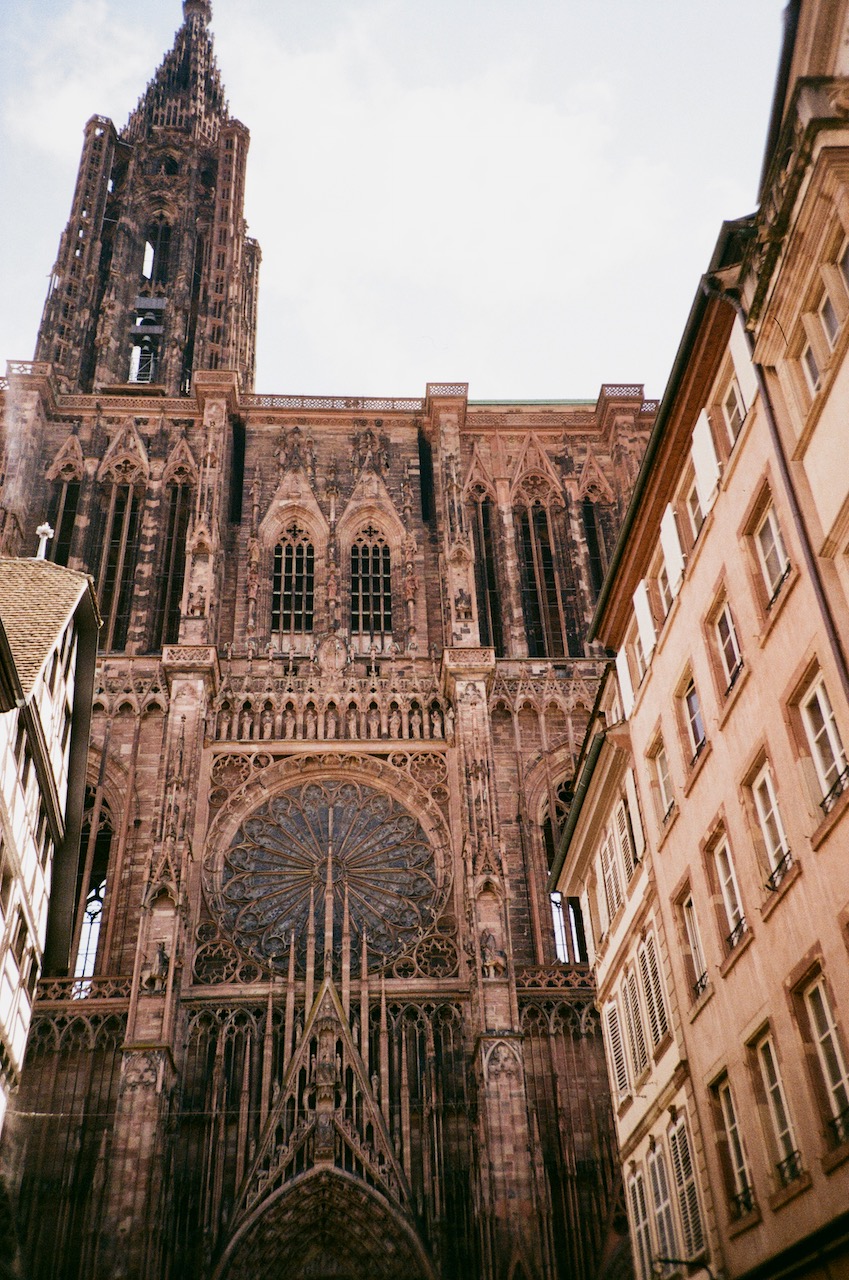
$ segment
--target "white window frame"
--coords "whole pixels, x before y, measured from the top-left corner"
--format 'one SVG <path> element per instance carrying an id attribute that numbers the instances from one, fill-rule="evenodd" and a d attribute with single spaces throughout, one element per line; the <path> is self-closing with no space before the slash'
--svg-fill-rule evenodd
<path id="1" fill-rule="evenodd" d="M 743 660 L 733 616 L 729 602 L 725 600 L 715 620 L 714 625 L 722 667 L 726 682 L 726 696 L 730 693 L 738 678 L 743 666 Z"/>
<path id="2" fill-rule="evenodd" d="M 741 1217 L 754 1209 L 753 1187 L 730 1083 L 726 1075 L 716 1087 L 716 1095 L 721 1114 L 733 1186 L 732 1201 L 736 1217 Z"/>
<path id="3" fill-rule="evenodd" d="M 778 518 L 773 504 L 770 502 L 760 519 L 754 531 L 754 541 L 756 546 L 759 565 L 767 593 L 767 608 L 771 607 L 778 595 L 790 569 L 790 562 L 784 543 Z"/>
<path id="4" fill-rule="evenodd" d="M 776 890 L 792 861 L 789 844 L 784 830 L 774 785 L 771 768 L 768 762 L 765 762 L 751 783 L 752 796 L 760 830 L 767 856 L 770 873 L 770 878 L 767 887 Z"/>
<path id="5" fill-rule="evenodd" d="M 821 373 L 816 355 L 810 342 L 806 342 L 800 354 L 800 361 L 803 371 L 807 388 L 813 398 L 818 394 L 821 384 Z"/>
<path id="6" fill-rule="evenodd" d="M 831 1126 L 835 1136 L 836 1145 L 849 1140 L 849 1075 L 823 975 L 819 974 L 802 992 L 831 1115 Z"/>
<path id="7" fill-rule="evenodd" d="M 670 582 L 669 575 L 665 559 L 662 557 L 660 561 L 656 577 L 658 589 L 658 595 L 662 610 L 664 621 L 670 610 L 674 599 Z"/>
<path id="8" fill-rule="evenodd" d="M 726 387 L 722 400 L 722 412 L 730 447 L 734 446 L 744 423 L 747 411 L 736 375 L 733 375 Z"/>
<path id="9" fill-rule="evenodd" d="M 651 757 L 658 790 L 661 820 L 665 824 L 668 820 L 675 804 L 675 798 L 669 771 L 668 758 L 663 740 L 659 739 Z"/>
<path id="10" fill-rule="evenodd" d="M 842 246 L 837 259 L 837 266 L 840 272 L 847 294 L 849 294 L 849 240 L 846 240 Z"/>
<path id="11" fill-rule="evenodd" d="M 833 303 L 828 293 L 824 292 L 818 311 L 819 317 L 829 350 L 834 350 L 840 328 L 840 321 Z"/>
<path id="12" fill-rule="evenodd" d="M 723 834 L 712 850 L 712 855 L 729 931 L 725 941 L 728 951 L 733 951 L 745 935 L 748 927 L 738 883 L 731 848 L 727 837 Z"/>
<path id="13" fill-rule="evenodd" d="M 822 793 L 821 806 L 827 814 L 835 801 L 849 783 L 846 755 L 823 677 L 819 675 L 804 695 L 801 704 L 802 717 L 817 777 Z"/>
<path id="14" fill-rule="evenodd" d="M 772 1136 L 777 1154 L 776 1170 L 780 1186 L 789 1185 L 799 1177 L 802 1168 L 801 1159 L 787 1102 L 772 1035 L 768 1033 L 756 1041 L 755 1050 L 761 1079 L 765 1092 Z"/>
<path id="15" fill-rule="evenodd" d="M 694 478 L 687 492 L 684 502 L 692 538 L 695 543 L 703 526 L 705 517 L 702 508 L 697 482 Z"/>
<path id="16" fill-rule="evenodd" d="M 599 856 L 608 915 L 611 920 L 622 905 L 624 900 L 616 844 L 612 831 L 607 831 L 599 848 Z"/>
<path id="17" fill-rule="evenodd" d="M 690 676 L 681 696 L 683 704 L 692 759 L 691 764 L 695 762 L 702 753 L 706 745 L 706 736 L 704 722 L 699 695 L 695 684 L 694 677 Z"/>
<path id="18" fill-rule="evenodd" d="M 700 936 L 694 898 L 690 891 L 680 905 L 692 962 L 694 975 L 693 992 L 695 998 L 699 999 L 707 987 L 709 982 L 707 967 Z"/>

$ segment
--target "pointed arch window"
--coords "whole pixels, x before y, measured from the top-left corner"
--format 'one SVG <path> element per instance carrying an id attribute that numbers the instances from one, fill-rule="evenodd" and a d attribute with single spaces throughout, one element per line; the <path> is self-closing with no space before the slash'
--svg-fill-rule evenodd
<path id="1" fill-rule="evenodd" d="M 564 643 L 565 621 L 555 561 L 555 541 L 549 507 L 538 499 L 520 507 L 515 514 L 516 530 L 521 576 L 522 600 L 529 657 L 564 657 L 566 652 Z"/>
<path id="2" fill-rule="evenodd" d="M 55 532 L 54 537 L 49 545 L 49 559 L 60 566 L 67 566 L 70 555 L 71 542 L 79 503 L 81 485 L 79 479 L 73 474 L 57 480 L 48 513 L 48 522 Z"/>
<path id="3" fill-rule="evenodd" d="M 391 552 L 383 534 L 370 524 L 356 538 L 351 549 L 351 634 L 376 640 L 392 636 L 391 572 Z"/>
<path id="4" fill-rule="evenodd" d="M 161 649 L 164 645 L 178 643 L 186 556 L 186 540 L 191 504 L 191 487 L 185 483 L 170 483 L 166 489 L 166 530 L 158 579 L 157 603 L 151 647 L 155 651 Z"/>
<path id="5" fill-rule="evenodd" d="M 81 843 L 82 858 L 77 881 L 77 927 L 75 935 L 77 939 L 74 969 L 74 976 L 79 979 L 88 979 L 94 974 L 100 937 L 109 861 L 114 830 L 114 826 L 108 804 L 91 788 L 87 788 Z"/>
<path id="6" fill-rule="evenodd" d="M 605 573 L 602 532 L 599 525 L 597 503 L 588 495 L 582 502 L 582 520 L 586 542 L 591 584 L 594 596 L 597 597 L 601 589 Z"/>
<path id="7" fill-rule="evenodd" d="M 480 638 L 482 645 L 492 645 L 498 658 L 504 656 L 500 595 L 498 581 L 496 544 L 496 510 L 492 499 L 485 493 L 475 495 L 473 527 L 475 558 L 475 572 Z"/>
<path id="8" fill-rule="evenodd" d="M 152 284 L 163 284 L 167 282 L 171 244 L 171 227 L 161 215 L 149 225 L 146 233 L 142 267 L 142 278 Z"/>
<path id="9" fill-rule="evenodd" d="M 295 522 L 285 531 L 285 535 L 275 547 L 273 557 L 271 626 L 272 634 L 293 639 L 313 632 L 315 555 L 314 546 L 307 532 Z"/>
<path id="10" fill-rule="evenodd" d="M 103 650 L 122 652 L 126 646 L 133 600 L 133 589 L 138 550 L 143 492 L 132 483 L 122 483 L 117 481 L 105 486 L 102 496 L 101 523 L 102 531 L 101 550 L 97 581 L 97 593 L 103 624 L 100 639 Z"/>

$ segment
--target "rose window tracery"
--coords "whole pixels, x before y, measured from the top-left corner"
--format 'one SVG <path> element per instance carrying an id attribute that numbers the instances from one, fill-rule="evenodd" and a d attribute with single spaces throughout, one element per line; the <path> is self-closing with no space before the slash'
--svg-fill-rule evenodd
<path id="1" fill-rule="evenodd" d="M 291 932 L 295 935 L 296 964 L 300 973 L 305 970 L 310 903 L 313 899 L 316 956 L 323 954 L 326 892 L 330 873 L 333 887 L 333 941 L 336 960 L 341 956 L 344 903 L 347 892 L 350 925 L 352 973 L 359 974 L 363 932 L 366 936 L 370 971 L 412 950 L 435 919 L 440 889 L 434 851 L 418 820 L 391 795 L 356 781 L 325 779 L 304 783 L 264 802 L 245 819 L 207 877 L 208 900 L 223 932 L 247 955 L 282 974 L 288 970 Z"/>

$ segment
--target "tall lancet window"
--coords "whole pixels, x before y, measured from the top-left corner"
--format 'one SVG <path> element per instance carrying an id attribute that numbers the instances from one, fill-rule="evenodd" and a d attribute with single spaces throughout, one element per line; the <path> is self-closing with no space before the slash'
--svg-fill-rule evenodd
<path id="1" fill-rule="evenodd" d="M 391 638 L 392 627 L 391 576 L 391 553 L 384 537 L 379 530 L 369 525 L 356 538 L 351 549 L 351 634 L 377 642 Z"/>
<path id="2" fill-rule="evenodd" d="M 291 640 L 313 632 L 315 552 L 313 544 L 304 529 L 293 523 L 285 532 L 284 536 L 274 549 L 272 579 L 271 631 L 274 635 Z"/>
<path id="3" fill-rule="evenodd" d="M 538 500 L 519 507 L 515 514 L 516 533 L 521 575 L 522 598 L 529 657 L 565 657 L 564 637 L 565 625 L 555 562 L 555 544 L 549 507 Z"/>
<path id="4" fill-rule="evenodd" d="M 54 563 L 64 566 L 68 565 L 72 538 L 80 496 L 80 481 L 72 475 L 67 478 L 60 478 L 56 483 L 48 514 L 48 522 L 54 530 L 54 537 L 49 545 L 49 557 Z"/>
<path id="5" fill-rule="evenodd" d="M 149 226 L 147 230 L 143 255 L 142 278 L 152 284 L 163 284 L 167 283 L 171 245 L 171 227 L 160 214 Z"/>
<path id="6" fill-rule="evenodd" d="M 475 495 L 473 518 L 473 530 L 475 553 L 475 573 L 480 639 L 482 644 L 493 646 L 497 657 L 504 655 L 500 597 L 497 572 L 496 545 L 496 512 L 494 504 L 488 495 Z"/>
<path id="7" fill-rule="evenodd" d="M 103 624 L 100 639 L 101 649 L 122 652 L 126 647 L 133 600 L 133 592 L 144 492 L 131 483 L 120 483 L 116 481 L 104 488 L 101 501 L 102 538 L 101 553 L 97 582 L 97 592 Z"/>
<path id="8" fill-rule="evenodd" d="M 77 885 L 77 914 L 78 942 L 73 975 L 78 978 L 90 978 L 95 970 L 106 889 L 108 867 L 114 828 L 110 810 L 103 798 L 97 805 L 94 790 L 87 788 L 81 842 L 81 861 Z"/>
<path id="9" fill-rule="evenodd" d="M 186 540 L 191 504 L 192 489 L 188 484 L 175 483 L 167 485 L 165 500 L 166 515 L 165 540 L 162 550 L 158 579 L 157 603 L 151 645 L 152 651 L 160 650 L 164 645 L 178 643 L 186 554 Z"/>

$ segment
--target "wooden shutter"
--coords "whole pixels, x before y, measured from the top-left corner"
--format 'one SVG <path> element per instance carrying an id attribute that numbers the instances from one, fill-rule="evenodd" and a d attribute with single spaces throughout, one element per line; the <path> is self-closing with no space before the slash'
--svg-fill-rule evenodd
<path id="1" fill-rule="evenodd" d="M 688 1258 L 693 1258 L 704 1250 L 704 1234 L 688 1134 L 685 1120 L 683 1116 L 669 1128 L 669 1142 L 680 1214 L 684 1233 L 685 1253 Z"/>

